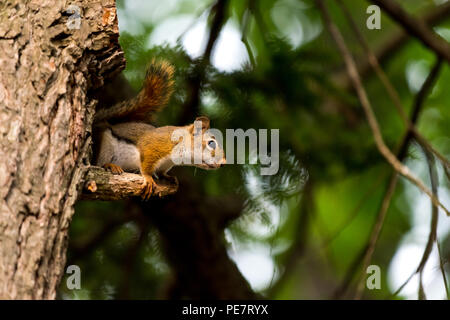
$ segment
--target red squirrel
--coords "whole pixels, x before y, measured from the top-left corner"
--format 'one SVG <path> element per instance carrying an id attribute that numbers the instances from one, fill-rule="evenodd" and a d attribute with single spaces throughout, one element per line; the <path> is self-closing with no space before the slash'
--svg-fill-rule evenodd
<path id="1" fill-rule="evenodd" d="M 150 124 L 154 114 L 166 106 L 173 91 L 173 78 L 174 70 L 173 66 L 166 62 L 153 60 L 146 72 L 143 87 L 136 97 L 119 103 L 110 108 L 101 109 L 96 113 L 94 126 L 98 152 L 95 156 L 95 164 L 101 166 L 115 174 L 120 174 L 125 171 L 132 172 L 140 172 L 144 178 L 142 197 L 145 201 L 151 197 L 156 184 L 153 178 L 154 175 L 161 175 L 177 185 L 177 178 L 168 175 L 168 171 L 175 165 L 192 165 L 204 169 L 216 169 L 226 164 L 224 152 L 214 136 L 208 132 L 210 125 L 210 120 L 204 116 L 198 117 L 193 124 L 182 126 L 170 126 L 156 127 Z M 180 163 L 181 158 L 188 160 Z M 113 120 L 113 125 L 108 121 Z"/>

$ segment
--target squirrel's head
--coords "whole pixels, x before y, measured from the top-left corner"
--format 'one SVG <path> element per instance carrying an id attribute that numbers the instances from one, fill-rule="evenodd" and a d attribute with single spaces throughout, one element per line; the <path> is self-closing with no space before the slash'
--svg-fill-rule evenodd
<path id="1" fill-rule="evenodd" d="M 180 129 L 175 130 L 172 136 L 173 141 L 177 141 L 178 142 L 172 153 L 172 160 L 179 165 L 192 165 L 207 170 L 216 169 L 225 165 L 226 163 L 225 154 L 222 145 L 222 141 L 214 133 L 216 129 L 210 129 L 210 119 L 202 115 L 201 117 L 197 117 L 193 123 Z"/>

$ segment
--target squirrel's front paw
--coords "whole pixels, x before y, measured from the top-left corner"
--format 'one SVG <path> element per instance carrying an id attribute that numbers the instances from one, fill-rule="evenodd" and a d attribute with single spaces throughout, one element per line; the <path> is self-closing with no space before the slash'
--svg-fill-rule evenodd
<path id="1" fill-rule="evenodd" d="M 118 175 L 124 173 L 124 170 L 119 166 L 112 163 L 108 163 L 104 165 L 103 164 L 103 169 L 104 168 L 109 171 L 113 174 Z"/>
<path id="2" fill-rule="evenodd" d="M 146 200 L 145 201 L 149 200 L 152 195 L 154 190 L 156 186 L 156 184 L 152 177 L 151 176 L 148 176 L 144 177 L 145 181 L 144 180 L 143 188 L 141 196 L 142 200 Z"/>

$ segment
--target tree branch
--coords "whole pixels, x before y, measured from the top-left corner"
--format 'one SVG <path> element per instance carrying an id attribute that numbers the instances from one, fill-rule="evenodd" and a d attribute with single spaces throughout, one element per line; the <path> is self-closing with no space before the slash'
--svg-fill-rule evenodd
<path id="1" fill-rule="evenodd" d="M 184 104 L 180 123 L 184 124 L 194 119 L 192 119 L 198 112 L 201 96 L 201 91 L 205 76 L 205 69 L 210 63 L 212 52 L 227 17 L 226 11 L 228 0 L 218 0 L 211 9 L 210 16 L 212 20 L 208 41 L 202 57 L 193 71 L 192 78 L 190 82 L 190 94 Z"/>
<path id="2" fill-rule="evenodd" d="M 394 31 L 390 37 L 381 44 L 378 48 L 374 49 L 375 55 L 380 65 L 384 65 L 392 56 L 403 48 L 410 38 L 408 34 L 402 29 Z M 424 21 L 430 27 L 440 23 L 450 16 L 450 1 L 443 4 L 436 7 L 434 7 L 422 16 L 418 18 Z M 371 75 L 372 67 L 367 57 L 364 55 L 357 58 L 358 64 L 358 70 L 362 79 L 364 79 Z M 337 73 L 334 78 L 337 79 L 337 83 L 342 83 L 343 88 L 347 89 L 351 87 L 351 82 L 345 70 Z"/>
<path id="3" fill-rule="evenodd" d="M 363 266 L 359 277 L 357 283 L 357 287 L 354 298 L 358 300 L 361 298 L 363 290 L 364 280 L 363 275 L 365 271 L 370 264 L 375 248 L 385 220 L 385 218 L 391 202 L 391 200 L 395 191 L 398 179 L 398 175 L 397 172 L 393 172 L 391 177 L 380 207 L 375 224 L 372 230 L 371 234 L 365 253 L 363 257 Z"/>
<path id="4" fill-rule="evenodd" d="M 444 39 L 434 32 L 421 20 L 413 17 L 394 1 L 392 0 L 369 0 L 373 3 L 379 6 L 394 20 L 403 26 L 403 27 L 408 33 L 417 38 L 426 46 L 435 52 L 439 56 L 446 60 L 450 63 L 450 46 Z"/>
<path id="5" fill-rule="evenodd" d="M 348 74 L 351 79 L 363 108 L 377 147 L 380 153 L 384 156 L 386 160 L 395 170 L 414 184 L 421 190 L 428 195 L 435 204 L 440 207 L 450 216 L 450 212 L 448 210 L 434 195 L 423 182 L 410 171 L 408 167 L 402 164 L 386 145 L 384 141 L 370 102 L 363 86 L 354 61 L 353 58 L 346 45 L 342 35 L 329 16 L 328 10 L 325 6 L 322 0 L 316 0 L 317 3 L 322 13 L 325 23 L 337 45 L 340 52 L 345 62 Z"/>
<path id="6" fill-rule="evenodd" d="M 440 269 L 442 276 L 446 292 L 447 300 L 450 300 L 450 292 L 448 284 L 444 266 L 444 262 L 442 258 L 440 245 L 438 239 L 436 241 L 439 260 Z"/>
<path id="7" fill-rule="evenodd" d="M 437 236 L 438 216 L 438 209 L 436 205 L 432 203 L 432 216 L 430 230 L 426 246 L 420 262 L 418 267 L 407 279 L 393 294 L 391 297 L 394 297 L 399 294 L 404 287 L 408 284 L 415 274 L 419 273 L 419 299 L 425 298 L 425 295 L 422 281 L 423 271 L 431 253 L 433 245 L 436 240 Z M 426 157 L 429 170 L 430 179 L 433 193 L 437 195 L 438 183 L 438 178 L 435 165 L 434 157 L 426 148 L 422 147 Z"/>
<path id="8" fill-rule="evenodd" d="M 103 168 L 91 166 L 88 169 L 85 180 L 86 182 L 79 200 L 96 200 L 109 201 L 126 199 L 132 197 L 140 197 L 142 190 L 142 186 L 144 183 L 144 179 L 141 175 L 129 173 L 124 173 L 120 175 L 115 175 L 103 169 Z M 177 192 L 178 186 L 170 184 L 164 180 L 155 180 L 157 185 L 154 191 L 154 196 L 162 197 Z"/>
<path id="9" fill-rule="evenodd" d="M 381 229 L 391 201 L 392 194 L 395 190 L 396 184 L 398 180 L 398 176 L 396 172 L 393 172 L 390 178 L 388 189 L 385 192 L 382 203 L 377 215 L 376 221 L 372 230 L 369 241 L 364 251 L 364 255 L 362 256 L 363 264 L 357 286 L 355 297 L 357 299 L 361 298 L 363 286 L 362 288 L 363 282 L 362 276 L 367 268 L 371 261 L 375 246 L 381 232 Z M 426 97 L 432 88 L 432 85 L 438 76 L 441 65 L 441 61 L 439 58 L 435 65 L 425 81 L 415 99 L 410 121 L 414 125 L 417 123 L 420 112 L 423 108 L 424 102 Z M 414 135 L 413 134 L 409 128 L 405 133 L 396 156 L 400 161 L 404 160 L 407 154 L 408 147 Z"/>
<path id="10" fill-rule="evenodd" d="M 341 8 L 358 40 L 366 53 L 370 64 L 381 81 L 394 104 L 403 122 L 408 129 L 410 133 L 412 133 L 417 142 L 425 149 L 436 156 L 441 161 L 445 168 L 450 168 L 450 162 L 445 157 L 432 147 L 432 146 L 427 140 L 417 129 L 407 115 L 401 101 L 399 94 L 380 65 L 376 56 L 372 51 L 349 11 L 342 1 L 343 0 L 338 0 L 337 2 Z M 438 57 L 438 61 L 431 72 L 431 76 L 427 78 L 427 82 L 425 82 L 425 90 L 421 90 L 420 94 L 429 90 L 428 86 L 432 86 L 441 68 L 442 59 Z M 417 100 L 418 104 L 422 104 L 424 97 L 419 95 Z M 431 78 L 431 83 L 428 82 Z"/>

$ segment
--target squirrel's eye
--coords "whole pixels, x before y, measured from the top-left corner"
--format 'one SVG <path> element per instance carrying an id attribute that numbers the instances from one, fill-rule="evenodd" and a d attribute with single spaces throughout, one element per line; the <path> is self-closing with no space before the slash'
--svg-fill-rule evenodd
<path id="1" fill-rule="evenodd" d="M 216 142 L 214 140 L 210 140 L 208 143 L 208 145 L 211 149 L 215 149 L 216 147 Z"/>

